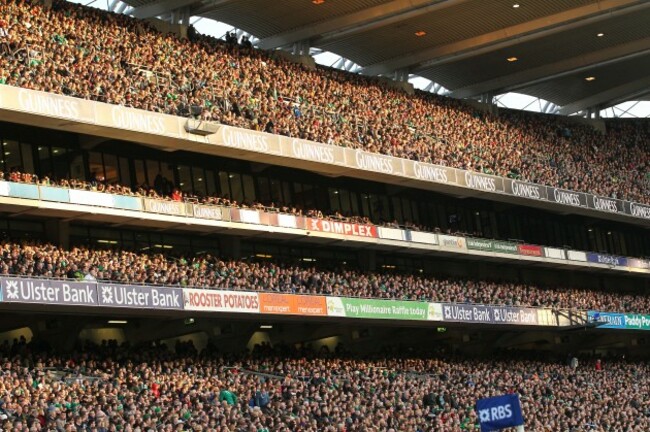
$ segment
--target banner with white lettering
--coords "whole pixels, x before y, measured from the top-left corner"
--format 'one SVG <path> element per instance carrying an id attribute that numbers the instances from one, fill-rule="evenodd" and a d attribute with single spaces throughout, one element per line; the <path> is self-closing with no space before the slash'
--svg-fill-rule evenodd
<path id="1" fill-rule="evenodd" d="M 228 210 L 218 206 L 211 205 L 193 204 L 193 216 L 196 218 L 214 220 L 225 220 L 224 215 L 224 210 Z"/>
<path id="2" fill-rule="evenodd" d="M 505 178 L 504 181 L 505 192 L 510 195 L 535 200 L 544 201 L 548 200 L 547 190 L 546 186 L 530 183 Z"/>
<path id="3" fill-rule="evenodd" d="M 479 191 L 497 193 L 504 193 L 504 178 L 496 177 L 491 175 L 468 171 L 466 171 L 461 174 L 457 175 L 457 180 L 459 184 L 468 188 Z"/>
<path id="4" fill-rule="evenodd" d="M 179 310 L 183 309 L 183 290 L 180 288 L 164 287 L 138 286 L 115 284 L 109 284 L 99 283 L 99 306 L 147 309 L 162 309 Z"/>
<path id="5" fill-rule="evenodd" d="M 549 199 L 549 201 L 564 205 L 575 207 L 588 207 L 588 203 L 587 194 L 551 187 L 547 187 L 547 191 Z"/>
<path id="6" fill-rule="evenodd" d="M 93 306 L 98 305 L 96 285 L 95 281 L 84 282 L 61 280 L 52 280 L 25 278 L 0 278 L 2 297 L 5 302 L 26 303 L 34 303 L 56 305 L 65 305 L 70 306 L 74 305 Z"/>
<path id="7" fill-rule="evenodd" d="M 453 185 L 456 184 L 456 174 L 457 170 L 449 167 L 440 166 L 417 161 L 404 161 L 404 174 L 405 176 L 428 182 Z"/>
<path id="8" fill-rule="evenodd" d="M 613 266 L 627 266 L 627 258 L 623 257 L 590 252 L 586 254 L 588 262 L 608 265 Z"/>
<path id="9" fill-rule="evenodd" d="M 378 238 L 378 230 L 376 226 L 359 224 L 316 218 L 305 218 L 306 227 L 304 228 L 308 231 L 314 231 L 362 237 Z"/>
<path id="10" fill-rule="evenodd" d="M 291 144 L 289 147 L 289 155 L 298 159 L 345 166 L 346 162 L 345 152 L 343 147 L 329 145 L 301 139 L 291 139 Z"/>
<path id="11" fill-rule="evenodd" d="M 592 209 L 610 213 L 624 213 L 625 209 L 624 202 L 620 200 L 612 198 L 598 197 L 599 196 L 589 195 L 587 201 L 588 207 Z"/>
<path id="12" fill-rule="evenodd" d="M 186 204 L 182 202 L 176 201 L 160 200 L 150 199 L 146 198 L 148 199 L 144 199 L 144 205 L 145 211 L 149 212 L 175 216 L 183 216 L 188 215 Z M 191 212 L 191 206 L 190 209 Z"/>
<path id="13" fill-rule="evenodd" d="M 491 432 L 524 425 L 524 421 L 518 394 L 508 394 L 506 395 L 487 398 L 477 400 L 476 407 L 481 428 L 481 432 Z"/>
<path id="14" fill-rule="evenodd" d="M 524 325 L 539 325 L 538 314 L 538 309 L 534 308 L 502 306 L 487 306 L 467 304 L 448 304 L 442 303 L 442 321 L 453 322 L 495 324 Z"/>
<path id="15" fill-rule="evenodd" d="M 223 312 L 250 313 L 260 313 L 260 304 L 258 294 L 253 292 L 229 291 L 210 290 L 198 289 L 183 289 L 184 301 L 184 309 L 198 311 Z"/>

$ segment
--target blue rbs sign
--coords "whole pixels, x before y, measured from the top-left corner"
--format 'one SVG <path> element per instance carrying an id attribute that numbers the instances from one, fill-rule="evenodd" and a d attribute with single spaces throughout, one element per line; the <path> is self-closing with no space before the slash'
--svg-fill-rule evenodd
<path id="1" fill-rule="evenodd" d="M 489 432 L 511 427 L 519 426 L 524 424 L 519 398 L 517 394 L 511 394 L 500 396 L 477 400 L 476 407 L 478 414 L 481 428 L 481 432 Z"/>

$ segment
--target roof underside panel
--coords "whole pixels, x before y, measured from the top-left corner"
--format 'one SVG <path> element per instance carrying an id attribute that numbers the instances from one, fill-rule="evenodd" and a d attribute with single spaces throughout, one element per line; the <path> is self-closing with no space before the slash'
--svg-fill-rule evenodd
<path id="1" fill-rule="evenodd" d="M 522 88 L 521 92 L 547 100 L 562 106 L 581 100 L 586 99 L 614 88 L 648 78 L 650 69 L 650 56 L 644 56 L 604 66 L 597 67 L 590 71 L 588 75 L 583 72 L 561 77 L 550 81 Z M 588 76 L 592 76 L 596 79 L 592 81 L 585 80 Z M 647 90 L 648 86 L 641 86 Z M 608 99 L 615 100 L 614 96 Z"/>
<path id="2" fill-rule="evenodd" d="M 457 42 L 574 8 L 595 3 L 598 0 L 548 0 L 537 2 L 526 2 L 525 7 L 513 8 L 513 0 L 470 0 L 455 3 L 449 7 L 383 27 L 354 34 L 322 44 L 316 39 L 315 45 L 326 50 L 334 52 L 365 66 L 425 49 Z M 415 37 L 416 31 L 425 31 L 426 35 L 422 37 Z"/>
<path id="3" fill-rule="evenodd" d="M 640 12 L 613 18 L 604 22 L 598 22 L 575 28 L 559 33 L 456 61 L 451 61 L 418 71 L 418 74 L 439 83 L 452 90 L 491 80 L 497 85 L 492 88 L 500 90 L 497 79 L 502 78 L 503 88 L 519 84 L 518 77 L 524 77 L 527 70 L 559 63 L 556 74 L 564 71 L 563 69 L 582 64 L 579 59 L 589 53 L 596 53 L 623 47 L 629 44 L 633 53 L 646 46 L 650 49 L 650 43 L 646 44 L 641 42 L 650 41 L 650 9 Z M 540 71 L 539 79 L 549 75 L 550 68 Z M 512 63 L 506 60 L 515 56 L 518 60 Z M 606 35 L 602 37 L 595 36 L 601 32 Z M 589 59 L 584 62 L 589 65 Z M 504 79 L 511 76 L 511 80 Z"/>
<path id="4" fill-rule="evenodd" d="M 268 37 L 297 28 L 311 25 L 389 2 L 392 0 L 330 0 L 318 5 L 313 4 L 311 0 L 235 0 L 215 6 L 210 12 L 202 14 L 202 16 L 230 24 L 260 38 Z"/>

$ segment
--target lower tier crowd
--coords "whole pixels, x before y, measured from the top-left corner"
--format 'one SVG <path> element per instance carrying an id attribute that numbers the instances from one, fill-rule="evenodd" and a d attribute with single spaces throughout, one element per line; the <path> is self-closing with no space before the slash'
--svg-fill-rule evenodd
<path id="1" fill-rule="evenodd" d="M 538 432 L 576 432 L 580 431 L 643 432 L 650 430 L 650 368 L 647 363 L 620 360 L 555 362 L 548 360 L 501 359 L 483 360 L 443 356 L 425 359 L 390 356 L 386 358 L 365 359 L 322 353 L 318 357 L 305 352 L 281 353 L 266 346 L 245 355 L 221 355 L 205 350 L 199 355 L 187 345 L 176 354 L 156 346 L 132 350 L 109 343 L 101 347 L 86 347 L 68 355 L 47 354 L 20 343 L 0 354 L 0 431 L 86 431 L 161 432 L 165 431 L 246 432 L 342 432 L 365 431 L 410 432 L 441 431 L 479 431 L 475 402 L 480 398 L 510 393 L 519 394 L 527 430 Z"/>
<path id="2" fill-rule="evenodd" d="M 424 300 L 439 302 L 470 303 L 623 312 L 650 313 L 650 297 L 639 293 L 626 293 L 621 290 L 589 289 L 554 286 L 546 286 L 509 282 L 436 277 L 422 273 L 404 274 L 397 272 L 368 272 L 347 268 L 331 269 L 269 261 L 257 262 L 248 259 L 230 260 L 207 253 L 179 256 L 168 254 L 112 249 L 99 249 L 84 247 L 73 247 L 66 249 L 49 244 L 7 241 L 0 244 L 0 275 L 8 275 L 53 278 L 92 279 L 127 284 L 143 284 L 250 291 L 264 291 L 389 299 Z"/>

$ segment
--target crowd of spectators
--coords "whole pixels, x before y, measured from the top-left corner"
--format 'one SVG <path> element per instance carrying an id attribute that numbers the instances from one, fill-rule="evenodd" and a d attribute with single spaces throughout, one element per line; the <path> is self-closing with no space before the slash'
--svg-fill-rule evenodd
<path id="1" fill-rule="evenodd" d="M 372 359 L 340 355 L 300 353 L 281 354 L 267 345 L 245 355 L 218 355 L 211 346 L 198 356 L 190 346 L 181 346 L 175 354 L 161 346 L 128 347 L 110 343 L 98 347 L 89 345 L 67 355 L 47 353 L 33 349 L 23 342 L 0 354 L 0 431 L 91 431 L 156 432 L 160 431 L 269 432 L 324 432 L 385 431 L 389 432 L 480 431 L 474 402 L 480 398 L 509 393 L 519 393 L 527 430 L 538 432 L 580 432 L 584 431 L 643 432 L 650 429 L 649 363 L 620 360 L 566 364 L 547 360 L 500 359 L 482 360 L 443 355 L 431 358 L 396 356 Z"/>
<path id="2" fill-rule="evenodd" d="M 191 30 L 189 40 L 159 33 L 146 22 L 59 0 L 54 0 L 51 10 L 43 8 L 38 1 L 7 0 L 0 3 L 0 83 L 183 116 L 197 115 L 216 122 L 481 172 L 606 196 L 650 203 L 650 122 L 610 121 L 606 134 L 567 118 L 519 112 L 486 113 L 461 101 L 422 93 L 410 95 L 375 79 L 321 67 L 313 69 L 281 59 L 275 53 L 253 49 L 248 42 L 240 45 L 231 38 L 226 42 L 202 36 Z"/>
<path id="3" fill-rule="evenodd" d="M 243 259 L 231 260 L 205 253 L 181 256 L 167 254 L 81 247 L 73 247 L 67 250 L 50 244 L 3 242 L 0 247 L 0 275 L 100 280 L 128 284 L 145 284 L 230 290 L 259 291 L 388 299 L 420 300 L 447 302 L 543 307 L 620 312 L 650 313 L 650 296 L 596 288 L 590 289 L 534 285 L 515 282 L 444 278 L 423 274 L 401 274 L 394 272 L 366 272 L 347 268 L 327 269 L 309 266 Z"/>

